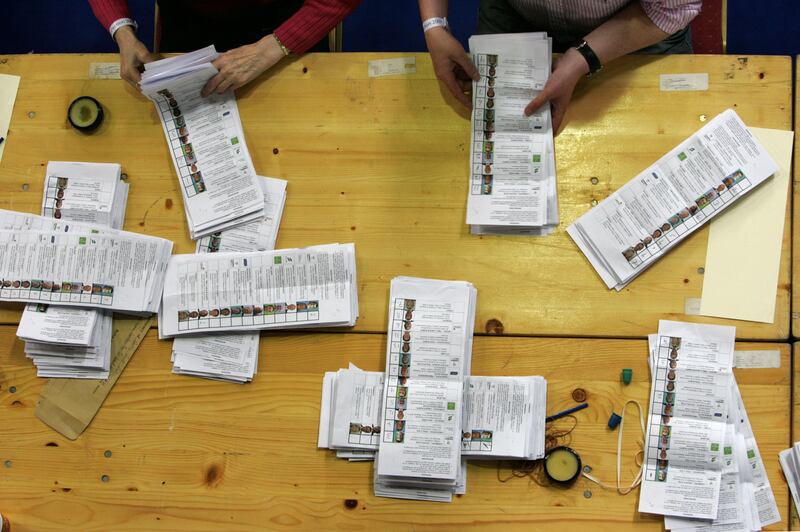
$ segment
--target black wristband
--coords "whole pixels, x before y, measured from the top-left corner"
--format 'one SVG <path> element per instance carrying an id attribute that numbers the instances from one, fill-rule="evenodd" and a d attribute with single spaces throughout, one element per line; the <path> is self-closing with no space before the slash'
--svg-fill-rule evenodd
<path id="1" fill-rule="evenodd" d="M 588 76 L 592 76 L 603 68 L 603 67 L 598 57 L 588 43 L 584 40 L 577 46 L 575 48 L 585 59 L 589 67 L 589 71 Z"/>

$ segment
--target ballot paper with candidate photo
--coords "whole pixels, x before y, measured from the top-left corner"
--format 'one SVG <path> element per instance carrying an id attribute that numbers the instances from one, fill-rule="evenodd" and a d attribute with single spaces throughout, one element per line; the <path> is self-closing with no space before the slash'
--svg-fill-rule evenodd
<path id="1" fill-rule="evenodd" d="M 200 238 L 197 242 L 197 253 L 206 252 L 237 252 L 270 250 L 274 249 L 286 199 L 286 193 L 287 181 L 268 177 L 259 176 L 258 179 L 264 195 L 264 216 L 260 219 L 245 223 L 241 225 Z"/>
<path id="2" fill-rule="evenodd" d="M 544 378 L 539 376 L 523 377 L 498 377 L 470 376 L 467 381 L 461 440 L 462 456 L 472 459 L 509 459 L 536 460 L 544 457 L 545 447 L 546 390 L 547 384 Z"/>
<path id="3" fill-rule="evenodd" d="M 731 390 L 735 327 L 683 323 L 662 320 L 651 356 L 651 387 L 644 453 L 644 461 L 639 508 L 641 512 L 688 518 L 712 520 L 717 518 L 723 471 L 726 425 L 732 401 Z"/>
<path id="4" fill-rule="evenodd" d="M 358 316 L 358 304 L 356 284 L 355 249 L 354 244 L 331 244 L 299 249 L 232 253 L 212 253 L 173 256 L 170 260 L 163 291 L 163 302 L 159 315 L 159 333 L 162 338 L 183 335 L 216 332 L 249 331 L 265 329 L 353 326 Z"/>
<path id="5" fill-rule="evenodd" d="M 778 167 L 768 153 L 733 110 L 726 110 L 573 223 L 567 230 L 608 288 L 621 289 L 692 233 L 757 187 L 777 171 Z"/>
<path id="6" fill-rule="evenodd" d="M 375 494 L 382 496 L 394 487 L 432 489 L 453 494 L 462 475 L 461 440 L 464 383 L 471 369 L 472 338 L 477 290 L 468 282 L 399 277 L 392 280 L 390 291 L 389 318 L 381 433 L 376 470 Z"/>
<path id="7" fill-rule="evenodd" d="M 0 301 L 42 302 L 59 305 L 97 308 L 135 314 L 145 314 L 157 311 L 164 280 L 164 276 L 172 248 L 172 242 L 164 239 L 80 223 L 57 220 L 29 214 L 0 210 Z"/>
<path id="8" fill-rule="evenodd" d="M 195 239 L 251 221 L 263 218 L 264 198 L 246 143 L 234 91 L 202 97 L 201 91 L 208 81 L 219 73 L 212 63 L 219 56 L 213 46 L 189 53 L 145 64 L 141 82 L 142 91 L 154 104 L 164 132 L 170 154 L 179 182 L 191 237 Z"/>
<path id="9" fill-rule="evenodd" d="M 553 134 L 549 106 L 545 106 L 530 117 L 525 117 L 522 111 L 542 90 L 550 74 L 552 41 L 542 32 L 532 33 L 472 36 L 469 40 L 470 50 L 481 77 L 473 83 L 473 107 L 471 124 L 470 185 L 467 206 L 467 221 L 473 234 L 495 234 L 541 236 L 551 233 L 558 223 Z"/>

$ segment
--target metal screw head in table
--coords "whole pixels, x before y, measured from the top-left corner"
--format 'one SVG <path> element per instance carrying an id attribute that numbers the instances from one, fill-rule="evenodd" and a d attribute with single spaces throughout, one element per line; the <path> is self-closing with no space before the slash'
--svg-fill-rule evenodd
<path id="1" fill-rule="evenodd" d="M 598 202 L 596 199 L 592 199 L 591 201 L 591 205 L 594 206 L 595 206 L 599 203 Z"/>
<path id="2" fill-rule="evenodd" d="M 592 469 L 590 466 L 586 465 L 583 468 L 583 472 L 587 474 L 591 473 Z"/>
<path id="3" fill-rule="evenodd" d="M 29 111 L 27 116 L 28 116 L 29 119 L 31 119 L 35 118 L 36 114 L 37 113 L 33 111 Z"/>
<path id="4" fill-rule="evenodd" d="M 583 496 L 587 499 L 593 498 L 592 497 L 592 493 L 590 490 L 586 490 L 583 492 Z"/>
<path id="5" fill-rule="evenodd" d="M 593 185 L 597 185 L 599 183 L 599 179 L 596 177 L 591 177 L 591 179 L 590 180 Z"/>

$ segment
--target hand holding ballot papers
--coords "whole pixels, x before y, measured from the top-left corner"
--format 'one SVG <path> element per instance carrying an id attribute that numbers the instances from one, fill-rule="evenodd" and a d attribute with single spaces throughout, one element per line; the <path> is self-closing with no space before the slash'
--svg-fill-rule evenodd
<path id="1" fill-rule="evenodd" d="M 173 164 L 179 181 L 191 237 L 195 239 L 251 221 L 263 218 L 264 198 L 245 140 L 234 92 L 204 97 L 200 94 L 202 87 L 219 71 L 210 63 L 219 56 L 212 45 L 197 51 L 147 64 L 141 81 L 142 93 L 153 101 L 160 119 Z"/>

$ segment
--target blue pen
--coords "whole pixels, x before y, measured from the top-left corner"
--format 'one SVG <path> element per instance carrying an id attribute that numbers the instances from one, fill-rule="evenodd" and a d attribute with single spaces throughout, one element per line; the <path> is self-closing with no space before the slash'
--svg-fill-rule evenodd
<path id="1" fill-rule="evenodd" d="M 558 413 L 547 417 L 546 419 L 546 423 L 559 419 L 568 415 L 586 408 L 589 406 L 588 403 L 583 403 L 574 407 Z"/>

